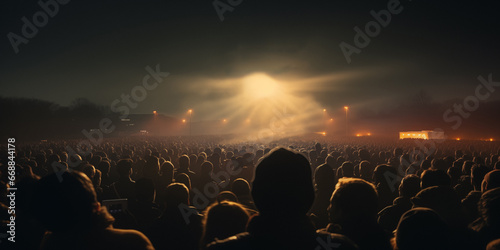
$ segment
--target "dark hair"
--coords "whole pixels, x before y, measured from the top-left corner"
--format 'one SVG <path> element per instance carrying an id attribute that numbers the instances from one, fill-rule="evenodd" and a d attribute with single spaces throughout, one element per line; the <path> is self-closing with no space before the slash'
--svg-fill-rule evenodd
<path id="1" fill-rule="evenodd" d="M 342 218 L 335 219 L 330 213 L 331 221 L 339 224 L 340 220 L 356 220 L 375 219 L 378 211 L 378 195 L 374 185 L 362 179 L 356 178 L 340 178 L 333 193 L 330 201 L 333 211 L 342 211 Z"/>
<path id="2" fill-rule="evenodd" d="M 411 174 L 413 175 L 408 175 L 403 178 L 399 187 L 399 192 L 400 196 L 406 197 L 409 198 L 413 197 L 421 190 L 420 187 L 420 178 L 416 175 Z"/>
<path id="3" fill-rule="evenodd" d="M 303 155 L 284 148 L 276 148 L 263 157 L 255 170 L 255 176 L 253 182 L 252 194 L 255 204 L 261 215 L 270 214 L 280 217 L 290 215 L 294 216 L 306 214 L 312 205 L 315 196 L 312 181 L 311 167 L 307 159 Z M 282 209 L 284 204 L 290 205 L 286 209 Z"/>
<path id="4" fill-rule="evenodd" d="M 426 170 L 422 173 L 421 178 L 421 189 L 424 189 L 428 187 L 437 186 L 450 186 L 451 184 L 451 179 L 449 175 L 444 171 L 443 170 L 439 170 L 429 169 L 431 170 Z"/>
<path id="5" fill-rule="evenodd" d="M 166 203 L 167 207 L 177 207 L 181 204 L 184 204 L 189 205 L 189 191 L 185 184 L 179 183 L 173 183 L 168 186 L 167 186 L 166 190 L 164 194 L 164 200 L 167 204 Z"/>
<path id="6" fill-rule="evenodd" d="M 56 173 L 46 176 L 38 181 L 34 196 L 37 206 L 35 214 L 38 219 L 47 230 L 54 232 L 59 232 L 71 230 L 81 231 L 87 230 L 96 225 L 96 217 L 99 217 L 98 203 L 95 191 L 92 183 L 86 175 L 76 170 L 71 172 Z M 107 223 L 109 225 L 114 220 L 110 216 Z"/>
<path id="7" fill-rule="evenodd" d="M 233 235 L 247 231 L 245 230 L 249 219 L 249 215 L 245 208 L 238 203 L 230 201 L 223 201 L 219 203 L 214 203 L 205 210 L 204 222 L 203 220 L 204 229 L 203 227 L 202 245 L 205 245 L 215 240 L 215 238 L 224 239 Z"/>
<path id="8" fill-rule="evenodd" d="M 130 175 L 132 168 L 132 160 L 130 159 L 122 159 L 117 162 L 116 169 L 118 173 L 121 177 L 126 177 Z"/>

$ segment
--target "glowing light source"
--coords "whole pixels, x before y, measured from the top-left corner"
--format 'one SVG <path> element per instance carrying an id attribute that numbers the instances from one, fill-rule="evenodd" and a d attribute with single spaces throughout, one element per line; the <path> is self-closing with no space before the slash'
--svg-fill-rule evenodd
<path id="1" fill-rule="evenodd" d="M 323 109 L 323 112 L 326 112 L 326 109 Z"/>
<path id="2" fill-rule="evenodd" d="M 183 119 L 182 122 L 185 123 L 186 123 L 186 119 Z"/>
<path id="3" fill-rule="evenodd" d="M 371 136 L 371 133 L 367 133 L 367 136 Z"/>
<path id="4" fill-rule="evenodd" d="M 226 121 L 227 123 L 227 119 L 223 119 L 224 124 Z"/>
<path id="5" fill-rule="evenodd" d="M 333 122 L 333 118 L 330 118 L 330 122 Z"/>
<path id="6" fill-rule="evenodd" d="M 494 141 L 494 139 L 492 138 L 490 138 L 489 141 Z"/>
<path id="7" fill-rule="evenodd" d="M 456 138 L 457 141 L 460 141 L 462 139 L 460 138 Z"/>
<path id="8" fill-rule="evenodd" d="M 344 108 L 346 111 L 350 108 L 348 106 L 344 106 Z"/>
<path id="9" fill-rule="evenodd" d="M 153 114 L 156 115 L 157 113 L 156 109 L 154 112 L 153 110 Z"/>
<path id="10" fill-rule="evenodd" d="M 356 134 L 357 137 L 360 137 L 362 135 L 360 134 Z"/>
<path id="11" fill-rule="evenodd" d="M 191 114 L 192 113 L 192 109 L 189 109 L 188 112 L 189 113 Z"/>
<path id="12" fill-rule="evenodd" d="M 256 73 L 248 76 L 243 79 L 244 88 L 244 92 L 246 96 L 253 99 L 257 99 L 268 98 L 273 97 L 278 94 L 280 89 L 277 81 L 270 77 L 266 74 L 262 73 Z"/>
<path id="13" fill-rule="evenodd" d="M 326 132 L 322 132 L 322 135 L 325 136 L 326 136 Z"/>

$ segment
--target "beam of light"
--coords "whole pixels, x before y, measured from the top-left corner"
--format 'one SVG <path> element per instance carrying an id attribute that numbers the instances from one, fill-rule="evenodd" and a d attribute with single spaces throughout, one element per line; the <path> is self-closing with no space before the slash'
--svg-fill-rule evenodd
<path id="1" fill-rule="evenodd" d="M 271 98 L 275 97 L 280 94 L 281 94 L 280 87 L 277 81 L 270 77 L 266 74 L 262 73 L 255 73 L 244 77 L 243 81 L 244 89 L 244 94 L 247 98 L 257 100 L 264 98 Z"/>
<path id="2" fill-rule="evenodd" d="M 282 78 L 277 78 L 262 72 L 254 72 L 247 75 L 235 78 L 209 79 L 198 79 L 193 84 L 186 83 L 185 91 L 186 103 L 197 103 L 191 109 L 197 111 L 197 123 L 193 125 L 193 134 L 237 134 L 244 139 L 255 138 L 259 140 L 264 138 L 277 139 L 301 134 L 314 131 L 325 131 L 324 122 L 332 118 L 324 111 L 325 107 L 317 102 L 310 92 L 311 84 L 307 84 L 307 79 L 296 78 L 289 80 Z"/>

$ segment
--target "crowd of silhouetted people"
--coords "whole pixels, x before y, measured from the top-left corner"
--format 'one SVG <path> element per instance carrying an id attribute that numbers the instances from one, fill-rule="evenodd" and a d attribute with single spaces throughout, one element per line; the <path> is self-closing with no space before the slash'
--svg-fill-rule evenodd
<path id="1" fill-rule="evenodd" d="M 171 138 L 137 138 L 107 139 L 98 145 L 85 145 L 73 140 L 19 144 L 16 149 L 16 205 L 14 214 L 9 207 L 8 153 L 5 148 L 0 148 L 0 219 L 2 223 L 2 233 L 8 230 L 7 224 L 15 215 L 16 243 L 1 240 L 2 249 L 126 249 L 315 249 L 416 249 L 500 249 L 500 149 L 495 142 L 463 142 L 449 141 L 430 143 L 410 140 L 390 141 L 315 141 L 308 138 L 273 142 L 269 144 L 226 142 L 207 137 Z"/>

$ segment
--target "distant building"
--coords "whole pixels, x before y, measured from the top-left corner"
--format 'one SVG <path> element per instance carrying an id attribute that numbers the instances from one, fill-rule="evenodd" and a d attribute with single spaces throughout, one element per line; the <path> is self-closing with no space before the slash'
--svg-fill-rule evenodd
<path id="1" fill-rule="evenodd" d="M 426 140 L 433 139 L 445 139 L 444 134 L 444 132 L 438 131 L 427 130 L 423 130 L 421 131 L 411 131 L 399 132 L 399 138 L 402 139 L 422 139 Z"/>

